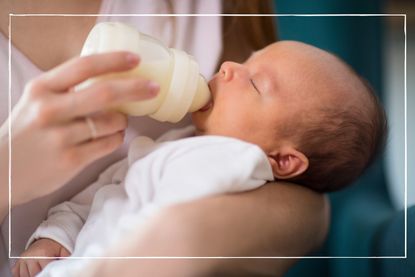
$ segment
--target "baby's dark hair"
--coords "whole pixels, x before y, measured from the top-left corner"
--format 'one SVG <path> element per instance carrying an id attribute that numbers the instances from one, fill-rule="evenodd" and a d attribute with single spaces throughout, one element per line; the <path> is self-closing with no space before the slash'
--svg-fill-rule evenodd
<path id="1" fill-rule="evenodd" d="M 373 162 L 384 149 L 387 135 L 387 122 L 385 112 L 369 83 L 354 72 L 351 68 L 347 66 L 351 72 L 360 79 L 367 95 L 367 105 L 362 104 L 362 108 L 357 107 L 342 109 L 338 107 L 322 108 L 317 112 L 317 116 L 312 118 L 304 116 L 300 119 L 303 124 L 296 132 L 298 150 L 305 154 L 309 161 L 309 167 L 304 173 L 291 179 L 294 182 L 311 188 L 320 192 L 329 192 L 341 189 L 353 183 Z"/>

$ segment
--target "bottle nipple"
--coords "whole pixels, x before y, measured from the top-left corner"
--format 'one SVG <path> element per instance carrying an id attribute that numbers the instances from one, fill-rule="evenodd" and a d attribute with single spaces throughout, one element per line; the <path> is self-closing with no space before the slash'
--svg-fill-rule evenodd
<path id="1" fill-rule="evenodd" d="M 173 67 L 169 86 L 163 102 L 157 111 L 149 116 L 160 121 L 165 121 L 176 122 L 182 119 L 186 113 L 197 111 L 209 102 L 211 95 L 206 81 L 199 73 L 199 68 L 193 57 L 180 50 L 170 48 L 172 55 Z"/>
<path id="2" fill-rule="evenodd" d="M 191 105 L 189 109 L 189 112 L 194 112 L 200 109 L 206 105 L 207 104 L 211 97 L 210 91 L 206 81 L 202 76 L 199 76 L 197 88 L 196 92 Z"/>

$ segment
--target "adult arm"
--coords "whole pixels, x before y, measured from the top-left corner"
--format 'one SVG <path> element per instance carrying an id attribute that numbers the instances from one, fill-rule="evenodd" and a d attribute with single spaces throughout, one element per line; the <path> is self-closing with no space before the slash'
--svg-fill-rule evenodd
<path id="1" fill-rule="evenodd" d="M 257 256 L 264 257 L 289 256 L 296 257 L 305 255 L 322 243 L 328 230 L 329 212 L 329 205 L 325 196 L 314 192 L 306 188 L 291 184 L 279 182 L 266 185 L 254 191 L 236 194 L 219 196 L 177 205 L 164 210 L 151 220 L 144 230 L 137 231 L 134 238 L 126 239 L 125 244 L 119 246 L 108 253 L 109 256 L 165 256 L 188 257 L 240 257 Z M 261 275 L 282 276 L 297 259 L 265 259 L 136 259 L 93 261 L 85 276 L 113 276 L 117 274 L 121 276 L 233 276 L 256 276 Z"/>
<path id="2" fill-rule="evenodd" d="M 110 110 L 126 101 L 135 101 L 154 97 L 156 87 L 152 86 L 149 81 L 138 78 L 127 78 L 120 80 L 105 80 L 96 83 L 75 93 L 72 88 L 88 79 L 103 74 L 131 69 L 138 64 L 138 57 L 128 52 L 114 52 L 73 59 L 37 77 L 27 84 L 22 96 L 14 107 L 9 118 L 0 128 L 0 146 L 1 200 L 0 212 L 2 220 L 7 212 L 8 178 L 8 122 L 12 124 L 11 142 L 12 140 L 11 154 L 12 206 L 18 205 L 53 192 L 62 186 L 91 162 L 108 154 L 120 146 L 123 141 L 123 131 L 127 125 L 126 115 Z M 95 131 L 91 126 L 91 120 L 85 120 L 91 118 L 95 126 Z"/>

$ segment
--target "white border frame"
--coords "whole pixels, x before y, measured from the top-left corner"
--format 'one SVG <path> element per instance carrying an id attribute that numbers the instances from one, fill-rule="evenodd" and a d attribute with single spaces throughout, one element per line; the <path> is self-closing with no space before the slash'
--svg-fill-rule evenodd
<path id="1" fill-rule="evenodd" d="M 404 247 L 404 256 L 270 256 L 248 256 L 226 257 L 196 256 L 192 257 L 162 256 L 136 257 L 113 257 L 109 256 L 105 257 L 67 257 L 64 259 L 157 259 L 323 259 L 327 258 L 336 259 L 407 259 L 407 198 L 407 23 L 406 14 L 314 14 L 29 14 L 19 14 L 9 13 L 9 52 L 8 58 L 9 80 L 9 93 L 8 112 L 10 118 L 11 110 L 11 42 L 12 34 L 11 29 L 12 21 L 12 17 L 24 17 L 28 16 L 37 17 L 44 16 L 49 17 L 53 16 L 74 17 L 84 16 L 93 17 L 98 17 L 105 16 L 112 17 L 117 16 L 121 17 L 142 16 L 167 17 L 187 16 L 191 17 L 202 16 L 237 16 L 286 17 L 358 17 L 362 16 L 377 17 L 404 17 L 404 35 L 405 43 L 404 52 L 405 57 L 404 64 L 404 146 L 405 150 L 404 157 L 405 202 L 404 213 L 404 224 L 405 228 Z M 11 215 L 11 158 L 12 154 L 11 149 L 11 122 L 8 120 L 9 144 L 9 168 L 8 172 L 9 176 L 9 215 Z M 9 245 L 8 258 L 19 259 L 56 259 L 56 257 L 21 257 L 11 256 L 11 216 L 9 216 Z"/>

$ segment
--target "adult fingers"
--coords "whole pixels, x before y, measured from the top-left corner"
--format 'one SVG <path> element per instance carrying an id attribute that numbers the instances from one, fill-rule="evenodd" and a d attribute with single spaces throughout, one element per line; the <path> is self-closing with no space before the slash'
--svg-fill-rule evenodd
<path id="1" fill-rule="evenodd" d="M 75 120 L 67 124 L 61 126 L 53 130 L 58 145 L 69 146 L 88 141 L 88 140 L 106 136 L 125 130 L 127 126 L 127 116 L 124 115 L 118 112 L 103 112 L 89 116 L 90 123 L 84 118 Z"/>
<path id="2" fill-rule="evenodd" d="M 123 142 L 124 132 L 118 132 L 118 133 L 104 137 L 98 138 L 72 147 L 66 150 L 66 154 L 63 156 L 62 163 L 65 166 L 71 168 L 75 166 L 83 168 L 84 167 L 93 161 L 106 155 L 112 152 L 118 148 Z"/>
<path id="3" fill-rule="evenodd" d="M 89 87 L 76 92 L 69 92 L 54 100 L 54 103 L 50 103 L 49 110 L 55 111 L 54 114 L 54 121 L 66 121 L 78 117 L 83 117 L 93 113 L 107 110 L 118 106 L 123 103 L 131 101 L 137 101 L 150 99 L 156 96 L 159 89 L 158 85 L 150 81 L 139 78 L 127 78 L 125 79 L 121 79 L 103 80 L 93 84 Z"/>
<path id="4" fill-rule="evenodd" d="M 59 91 L 63 92 L 92 77 L 108 73 L 128 70 L 134 67 L 138 64 L 139 60 L 138 56 L 129 52 L 123 51 L 118 52 L 112 52 L 81 57 L 74 58 L 58 66 L 42 75 L 40 78 L 47 88 L 53 91 L 59 92 Z"/>
<path id="5" fill-rule="evenodd" d="M 131 101 L 137 101 L 150 99 L 156 96 L 159 89 L 158 85 L 151 81 L 140 78 L 130 78 L 126 79 L 115 79 L 98 82 L 83 90 L 79 91 L 73 95 L 74 99 L 71 101 L 75 101 L 74 109 L 69 110 L 68 117 L 72 117 L 81 116 L 99 111 L 101 111 L 116 107 L 123 103 Z"/>

